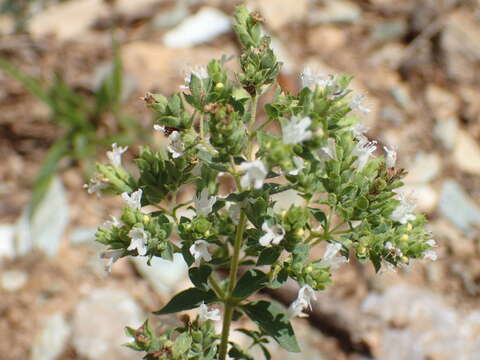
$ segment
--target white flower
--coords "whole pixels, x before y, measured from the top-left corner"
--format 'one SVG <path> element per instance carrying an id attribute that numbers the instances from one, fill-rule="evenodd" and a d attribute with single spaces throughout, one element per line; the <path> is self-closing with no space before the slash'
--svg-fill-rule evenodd
<path id="1" fill-rule="evenodd" d="M 147 249 L 148 233 L 144 231 L 144 229 L 135 227 L 130 230 L 128 234 L 131 240 L 130 244 L 127 250 L 133 250 L 137 249 L 138 255 L 142 256 L 146 255 L 147 251 Z"/>
<path id="2" fill-rule="evenodd" d="M 128 148 L 128 146 L 124 147 L 118 147 L 116 143 L 112 143 L 112 151 L 107 151 L 107 156 L 110 161 L 111 164 L 115 167 L 120 167 L 121 165 L 122 159 L 122 155 Z"/>
<path id="3" fill-rule="evenodd" d="M 309 316 L 302 311 L 307 308 L 311 309 L 311 300 L 317 300 L 315 292 L 309 285 L 305 285 L 299 290 L 297 298 L 290 306 L 287 312 L 289 318 L 298 317 L 306 317 Z"/>
<path id="4" fill-rule="evenodd" d="M 170 144 L 167 147 L 173 158 L 177 158 L 183 155 L 184 151 L 184 145 L 181 139 L 181 134 L 177 131 L 173 131 L 168 138 L 170 140 Z"/>
<path id="5" fill-rule="evenodd" d="M 259 189 L 262 187 L 264 179 L 266 178 L 268 172 L 265 166 L 262 161 L 258 159 L 250 162 L 243 162 L 240 166 L 240 170 L 245 172 L 240 181 L 241 187 L 248 187 L 253 184 L 255 189 Z"/>
<path id="6" fill-rule="evenodd" d="M 430 240 L 426 241 L 427 242 L 425 243 L 431 247 L 436 247 L 437 245 L 435 240 L 433 239 L 428 239 Z"/>
<path id="7" fill-rule="evenodd" d="M 100 256 L 102 259 L 109 259 L 109 260 L 105 267 L 106 271 L 110 273 L 113 265 L 116 261 L 122 257 L 124 253 L 124 249 L 115 249 L 117 250 L 112 250 L 106 251 L 101 253 Z"/>
<path id="8" fill-rule="evenodd" d="M 394 245 L 390 242 L 389 241 L 385 243 L 385 248 L 388 250 L 392 250 L 394 247 Z"/>
<path id="9" fill-rule="evenodd" d="M 239 223 L 241 213 L 242 205 L 241 203 L 236 202 L 234 203 L 229 203 L 228 212 L 229 215 L 232 221 L 235 225 L 238 225 Z"/>
<path id="10" fill-rule="evenodd" d="M 195 260 L 195 264 L 198 266 L 200 263 L 203 258 L 206 262 L 211 261 L 212 257 L 208 250 L 208 245 L 210 244 L 204 240 L 196 240 L 194 244 L 190 246 L 189 250 L 191 254 L 194 258 Z"/>
<path id="11" fill-rule="evenodd" d="M 191 78 L 192 74 L 196 76 L 200 79 L 204 79 L 208 78 L 208 73 L 206 67 L 202 66 L 198 66 L 193 70 L 191 71 L 186 73 L 184 79 L 185 84 L 180 86 L 181 89 L 189 89 L 190 81 L 191 83 Z"/>
<path id="12" fill-rule="evenodd" d="M 369 158 L 373 153 L 376 149 L 376 141 L 369 142 L 367 138 L 361 135 L 358 139 L 356 146 L 353 151 L 353 155 L 357 155 L 356 165 L 357 169 L 361 170 L 367 163 Z"/>
<path id="13" fill-rule="evenodd" d="M 396 163 L 397 155 L 396 151 L 393 149 L 391 150 L 387 147 L 383 147 L 383 148 L 386 153 L 386 164 L 387 168 L 394 168 Z"/>
<path id="14" fill-rule="evenodd" d="M 134 192 L 130 195 L 126 192 L 125 192 L 121 194 L 122 199 L 126 202 L 129 207 L 136 210 L 140 210 L 141 208 L 142 189 L 138 189 L 138 190 Z"/>
<path id="15" fill-rule="evenodd" d="M 303 70 L 300 76 L 302 84 L 302 88 L 308 87 L 313 91 L 317 85 L 321 87 L 332 87 L 337 86 L 336 80 L 335 76 L 330 74 L 328 76 L 316 74 L 311 68 L 307 67 Z"/>
<path id="16" fill-rule="evenodd" d="M 327 245 L 325 253 L 322 259 L 318 264 L 323 267 L 328 267 L 333 270 L 339 268 L 343 263 L 347 263 L 348 261 L 347 257 L 341 256 L 337 257 L 338 252 L 341 250 L 342 246 L 340 243 L 331 243 Z"/>
<path id="17" fill-rule="evenodd" d="M 217 321 L 221 319 L 219 310 L 218 309 L 208 310 L 208 307 L 203 301 L 199 308 L 199 318 L 200 322 L 204 322 L 208 320 Z"/>
<path id="18" fill-rule="evenodd" d="M 193 199 L 198 216 L 199 215 L 207 216 L 212 210 L 212 208 L 216 201 L 216 196 L 213 196 L 209 197 L 209 192 L 208 188 L 205 187 L 201 192 L 199 197 L 198 198 L 196 194 Z"/>
<path id="19" fill-rule="evenodd" d="M 165 127 L 157 124 L 154 124 L 153 126 L 154 130 L 159 131 L 163 133 L 165 133 Z"/>
<path id="20" fill-rule="evenodd" d="M 307 130 L 311 124 L 311 120 L 310 117 L 305 117 L 301 118 L 299 117 L 293 116 L 288 123 L 284 126 L 282 130 L 283 136 L 283 140 L 285 144 L 297 144 L 310 139 L 312 136 L 312 132 L 309 130 Z"/>
<path id="21" fill-rule="evenodd" d="M 390 220 L 391 219 L 400 223 L 405 224 L 410 221 L 415 219 L 415 215 L 412 214 L 416 206 L 414 201 L 412 198 L 401 193 L 399 196 L 400 203 L 394 210 L 390 216 Z"/>
<path id="22" fill-rule="evenodd" d="M 335 159 L 337 155 L 336 152 L 336 142 L 334 138 L 328 138 L 327 141 L 327 145 L 320 148 L 320 155 L 324 161 L 325 160 L 329 158 L 334 159 Z"/>
<path id="23" fill-rule="evenodd" d="M 108 220 L 103 223 L 102 226 L 103 228 L 108 230 L 112 228 L 112 226 L 119 227 L 123 226 L 124 225 L 122 221 L 113 216 L 110 216 L 112 220 Z"/>
<path id="24" fill-rule="evenodd" d="M 104 183 L 96 178 L 91 178 L 88 184 L 84 184 L 83 187 L 87 189 L 87 193 L 91 195 L 91 194 L 95 193 L 98 198 L 100 198 L 102 193 L 101 192 L 101 191 L 109 186 L 109 185 Z"/>
<path id="25" fill-rule="evenodd" d="M 355 138 L 360 139 L 358 138 L 364 137 L 364 132 L 365 134 L 368 130 L 368 129 L 363 123 L 359 122 L 349 128 L 349 130 L 351 130 Z"/>
<path id="26" fill-rule="evenodd" d="M 432 250 L 428 250 L 423 253 L 423 257 L 426 259 L 433 260 L 431 261 L 436 261 L 438 257 L 437 256 L 436 252 Z"/>
<path id="27" fill-rule="evenodd" d="M 285 230 L 279 225 L 275 225 L 269 226 L 267 222 L 262 223 L 262 230 L 266 233 L 259 239 L 259 243 L 264 247 L 269 246 L 272 244 L 277 245 L 280 243 L 283 238 L 285 234 Z"/>
<path id="28" fill-rule="evenodd" d="M 353 110 L 358 110 L 365 113 L 369 113 L 371 110 L 363 105 L 362 103 L 365 101 L 366 97 L 365 95 L 361 94 L 355 94 L 352 98 L 349 104 L 349 107 Z"/>
<path id="29" fill-rule="evenodd" d="M 303 158 L 296 156 L 293 157 L 293 161 L 294 163 L 296 168 L 288 172 L 289 175 L 293 175 L 295 176 L 299 174 L 305 167 Z"/>

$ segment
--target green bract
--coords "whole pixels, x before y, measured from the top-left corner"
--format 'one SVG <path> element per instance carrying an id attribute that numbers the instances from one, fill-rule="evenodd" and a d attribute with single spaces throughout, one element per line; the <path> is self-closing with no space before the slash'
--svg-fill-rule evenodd
<path id="1" fill-rule="evenodd" d="M 122 256 L 160 257 L 171 260 L 174 253 L 181 253 L 188 267 L 192 287 L 177 294 L 155 314 L 162 315 L 198 308 L 199 314 L 196 319 L 163 334 L 156 334 L 147 323 L 138 330 L 127 330 L 134 340 L 129 347 L 147 353 L 145 359 L 225 359 L 227 355 L 236 359 L 252 359 L 247 350 L 228 340 L 232 321 L 247 315 L 257 326 L 257 330 L 239 329 L 270 358 L 266 343 L 272 338 L 288 351 L 300 351 L 290 321 L 293 317 L 305 315 L 315 297 L 315 291 L 323 289 L 331 283 L 331 274 L 353 255 L 362 262 L 371 261 L 376 269 L 405 264 L 416 258 L 436 258 L 431 248 L 436 245 L 424 229 L 425 217 L 413 214 L 414 204 L 399 188 L 405 172 L 395 167 L 396 153 L 386 148 L 386 156 L 375 157 L 376 143 L 366 138 L 354 110 L 369 111 L 361 105 L 362 96 L 352 94 L 348 87 L 351 76 L 321 77 L 306 70 L 302 75 L 303 89 L 296 95 L 275 90 L 273 101 L 263 106 L 267 117 L 261 124 L 256 117 L 258 100 L 270 86 L 276 86 L 276 77 L 281 66 L 270 47 L 270 39 L 262 33 L 259 16 L 248 14 L 243 6 L 236 11 L 234 28 L 242 45 L 241 72 L 231 76 L 224 67 L 225 59 L 213 60 L 206 69 L 198 69 L 188 76 L 184 92 L 168 97 L 147 93 L 146 103 L 156 114 L 155 129 L 163 133 L 169 145 L 155 152 L 147 147 L 141 149 L 135 177 L 121 166 L 121 150 L 115 146 L 109 157 L 115 160 L 112 165 L 98 165 L 98 174 L 92 185 L 98 193 L 120 194 L 127 204 L 120 218 L 107 223 L 98 230 L 96 239 L 110 248 L 103 256 L 110 259 L 109 265 Z M 300 285 L 298 297 L 287 310 L 275 303 L 259 299 L 262 288 L 280 288 L 290 277 Z M 293 192 L 304 200 L 304 205 L 282 205 L 285 210 L 275 210 L 277 196 L 287 191 Z M 195 191 L 191 201 L 179 203 L 177 195 L 188 184 Z M 222 308 L 223 328 L 221 334 L 216 334 L 211 322 L 221 319 L 217 308 Z M 324 256 L 312 257 L 312 247 L 325 246 Z M 277 131 L 267 131 L 269 125 L 276 125 Z"/>

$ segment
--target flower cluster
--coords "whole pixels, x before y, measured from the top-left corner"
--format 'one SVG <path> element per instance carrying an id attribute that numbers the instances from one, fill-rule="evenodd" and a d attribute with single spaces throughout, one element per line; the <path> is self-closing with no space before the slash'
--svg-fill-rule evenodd
<path id="1" fill-rule="evenodd" d="M 302 89 L 298 94 L 288 94 L 277 88 L 273 101 L 264 106 L 265 117 L 258 116 L 258 100 L 271 86 L 275 87 L 280 66 L 270 46 L 270 40 L 261 30 L 261 17 L 241 7 L 236 10 L 234 27 L 242 47 L 240 62 L 241 72 L 232 76 L 224 66 L 225 59 L 215 60 L 187 75 L 181 92 L 168 97 L 157 94 L 146 94 L 145 103 L 157 114 L 153 129 L 165 135 L 166 147 L 142 148 L 135 163 L 138 168 L 134 175 L 122 167 L 122 154 L 128 149 L 115 145 L 107 155 L 110 165 L 97 164 L 97 174 L 86 187 L 89 193 L 120 195 L 125 204 L 122 214 L 101 226 L 97 233 L 97 240 L 109 247 L 101 256 L 108 260 L 108 270 L 120 257 L 131 256 L 160 257 L 171 261 L 175 252 L 181 254 L 187 265 L 192 286 L 176 295 L 155 314 L 160 315 L 198 309 L 197 318 L 162 335 L 154 334 L 147 323 L 140 329 L 128 331 L 133 338 L 132 348 L 146 353 L 153 359 L 226 359 L 227 354 L 236 359 L 249 359 L 248 351 L 228 339 L 233 320 L 248 317 L 258 326 L 257 330 L 241 330 L 268 354 L 265 344 L 272 338 L 289 351 L 300 351 L 289 319 L 304 316 L 312 308 L 317 292 L 332 283 L 331 275 L 352 257 L 364 262 L 370 261 L 376 270 L 408 264 L 416 258 L 435 259 L 434 242 L 424 228 L 425 217 L 414 213 L 414 202 L 400 190 L 404 171 L 396 167 L 396 152 L 386 147 L 383 154 L 377 155 L 377 142 L 368 139 L 358 115 L 370 112 L 364 105 L 364 95 L 352 95 L 349 87 L 350 77 L 345 75 L 321 76 L 306 68 L 301 77 Z M 300 288 L 297 299 L 285 309 L 267 300 L 253 301 L 251 296 L 265 288 L 280 288 L 289 279 L 296 281 Z M 281 211 L 276 210 L 274 195 L 290 190 L 305 201 L 303 206 L 292 205 Z M 177 193 L 195 189 L 188 201 L 179 204 Z M 211 322 L 223 320 L 223 331 L 217 336 Z M 311 250 L 317 246 L 325 246 L 323 257 Z M 266 131 L 268 125 L 276 122 L 278 131 Z"/>

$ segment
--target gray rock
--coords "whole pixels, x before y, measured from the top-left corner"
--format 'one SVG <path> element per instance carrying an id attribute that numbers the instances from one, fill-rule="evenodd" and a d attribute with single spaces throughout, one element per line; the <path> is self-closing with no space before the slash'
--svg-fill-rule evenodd
<path id="1" fill-rule="evenodd" d="M 65 191 L 63 186 L 59 178 L 55 177 L 51 182 L 49 189 L 31 219 L 29 217 L 30 209 L 26 208 L 22 214 L 16 226 L 15 240 L 16 254 L 21 255 L 25 254 L 33 247 L 40 250 L 49 256 L 54 256 L 57 252 L 65 229 L 69 221 L 69 209 Z"/>
<path id="2" fill-rule="evenodd" d="M 328 23 L 354 23 L 361 19 L 362 12 L 359 6 L 351 2 L 342 0 L 335 0 L 333 1 L 327 1 L 324 6 L 320 8 L 315 11 L 311 11 L 308 17 L 309 23 L 313 25 L 323 24 Z"/>
<path id="3" fill-rule="evenodd" d="M 474 202 L 473 202 L 458 183 L 452 180 L 447 180 L 443 185 L 440 198 L 439 209 L 440 213 L 458 228 L 468 235 L 472 235 L 476 232 L 474 227 L 480 226 L 480 207 Z"/>
<path id="4" fill-rule="evenodd" d="M 72 231 L 70 235 L 70 239 L 71 243 L 76 245 L 83 244 L 96 244 L 94 240 L 95 240 L 95 234 L 97 230 L 97 228 L 84 227 L 77 227 L 72 230 Z"/>
<path id="5" fill-rule="evenodd" d="M 187 5 L 185 1 L 178 1 L 173 9 L 168 9 L 170 10 L 160 12 L 152 19 L 151 24 L 154 29 L 161 29 L 170 28 L 177 25 L 186 18 L 189 14 L 189 10 Z"/>
<path id="6" fill-rule="evenodd" d="M 152 288 L 160 295 L 171 294 L 179 290 L 179 285 L 181 288 L 182 280 L 186 279 L 188 271 L 188 268 L 181 254 L 175 254 L 173 262 L 159 258 L 153 258 L 151 262 L 151 266 L 148 265 L 145 257 L 135 257 L 131 258 L 135 266 L 139 272 L 149 283 Z"/>
<path id="7" fill-rule="evenodd" d="M 396 107 L 390 106 L 386 107 L 384 107 L 380 109 L 379 114 L 381 120 L 386 121 L 395 125 L 399 125 L 405 122 L 405 114 Z"/>
<path id="8" fill-rule="evenodd" d="M 141 354 L 124 347 L 123 344 L 129 341 L 124 332 L 125 326 L 137 327 L 142 324 L 144 315 L 138 304 L 128 294 L 121 290 L 105 288 L 103 289 L 95 289 L 87 296 L 79 302 L 74 311 L 73 318 L 73 344 L 77 353 L 81 356 L 89 360 L 124 360 L 141 359 Z"/>
<path id="9" fill-rule="evenodd" d="M 163 42 L 166 46 L 175 48 L 182 47 L 187 47 L 205 43 L 220 35 L 228 32 L 231 28 L 231 22 L 229 17 L 218 9 L 209 7 L 204 7 L 195 14 L 189 17 L 176 27 L 164 35 Z"/>
<path id="10" fill-rule="evenodd" d="M 389 22 L 381 23 L 374 27 L 371 36 L 372 40 L 380 42 L 385 42 L 390 41 L 397 40 L 403 37 L 406 33 L 408 29 L 406 22 L 402 20 L 397 20 Z"/>
<path id="11" fill-rule="evenodd" d="M 446 119 L 437 122 L 434 128 L 434 134 L 435 138 L 439 141 L 444 148 L 448 150 L 452 150 L 457 142 L 458 135 L 459 131 L 459 120 L 455 117 L 450 117 Z"/>
<path id="12" fill-rule="evenodd" d="M 58 359 L 65 349 L 67 344 L 68 339 L 71 332 L 71 328 L 62 313 L 55 313 L 44 320 L 44 326 L 36 337 L 32 346 L 31 355 L 31 360 L 53 360 Z"/>
<path id="13" fill-rule="evenodd" d="M 480 146 L 477 141 L 473 136 L 466 132 L 462 131 L 458 131 L 456 138 L 455 148 L 453 152 L 453 157 L 455 165 L 461 170 L 466 173 L 478 176 L 480 175 Z"/>
<path id="14" fill-rule="evenodd" d="M 14 226 L 10 225 L 0 225 L 0 263 L 3 258 L 13 258 L 15 255 L 15 249 L 14 240 L 15 230 Z"/>

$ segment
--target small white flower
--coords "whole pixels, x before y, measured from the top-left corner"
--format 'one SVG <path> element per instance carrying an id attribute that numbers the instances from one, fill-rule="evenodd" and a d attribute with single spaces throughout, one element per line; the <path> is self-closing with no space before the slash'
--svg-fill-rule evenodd
<path id="1" fill-rule="evenodd" d="M 107 151 L 107 156 L 110 161 L 111 164 L 115 167 L 120 167 L 122 162 L 122 155 L 128 148 L 128 146 L 123 147 L 119 147 L 116 143 L 112 143 L 112 151 Z"/>
<path id="2" fill-rule="evenodd" d="M 426 259 L 433 260 L 431 261 L 436 261 L 438 257 L 436 252 L 432 250 L 428 250 L 423 253 L 423 257 Z"/>
<path id="3" fill-rule="evenodd" d="M 437 245 L 436 241 L 433 239 L 428 239 L 430 240 L 426 241 L 426 244 L 430 246 L 431 247 L 436 247 Z"/>
<path id="4" fill-rule="evenodd" d="M 391 150 L 387 147 L 383 147 L 383 148 L 386 153 L 386 164 L 387 168 L 394 168 L 397 158 L 397 152 L 393 149 Z"/>
<path id="5" fill-rule="evenodd" d="M 104 183 L 96 178 L 91 178 L 88 184 L 84 184 L 83 187 L 87 189 L 87 193 L 91 195 L 91 194 L 95 193 L 98 198 L 100 198 L 102 194 L 101 191 L 106 188 L 110 185 Z"/>
<path id="6" fill-rule="evenodd" d="M 327 160 L 329 158 L 334 159 L 337 157 L 336 150 L 336 142 L 334 138 L 328 138 L 327 141 L 327 145 L 320 148 L 320 155 L 323 160 Z"/>
<path id="7" fill-rule="evenodd" d="M 364 137 L 364 132 L 365 134 L 368 130 L 368 129 L 363 123 L 359 122 L 349 128 L 349 130 L 351 130 L 355 138 L 360 139 L 358 138 Z"/>
<path id="8" fill-rule="evenodd" d="M 177 131 L 173 131 L 168 138 L 170 140 L 170 144 L 167 147 L 173 158 L 177 158 L 183 155 L 184 151 L 184 145 L 181 139 L 181 134 Z"/>
<path id="9" fill-rule="evenodd" d="M 266 233 L 259 239 L 259 243 L 264 247 L 269 246 L 272 244 L 277 245 L 280 243 L 283 238 L 285 234 L 285 231 L 282 226 L 276 224 L 271 226 L 266 222 L 265 221 L 262 225 L 262 230 Z"/>
<path id="10" fill-rule="evenodd" d="M 305 117 L 301 118 L 299 117 L 293 116 L 288 123 L 284 126 L 282 130 L 283 136 L 283 140 L 285 144 L 297 144 L 310 139 L 312 136 L 312 132 L 309 130 L 307 130 L 311 124 L 311 120 L 310 117 Z"/>
<path id="11" fill-rule="evenodd" d="M 199 319 L 202 323 L 208 320 L 217 321 L 221 320 L 219 309 L 208 310 L 208 307 L 203 301 L 199 308 Z"/>
<path id="12" fill-rule="evenodd" d="M 103 228 L 108 230 L 112 228 L 112 226 L 119 227 L 123 226 L 124 225 L 122 221 L 117 218 L 113 216 L 111 216 L 109 217 L 113 220 L 109 220 L 105 221 L 102 225 Z"/>
<path id="13" fill-rule="evenodd" d="M 101 253 L 100 256 L 102 259 L 108 259 L 108 262 L 105 267 L 106 271 L 110 273 L 113 265 L 116 261 L 122 257 L 124 253 L 124 249 L 115 249 L 117 250 L 112 250 L 106 251 Z"/>
<path id="14" fill-rule="evenodd" d="M 308 87 L 313 91 L 317 85 L 321 87 L 333 87 L 337 86 L 336 80 L 335 76 L 330 74 L 326 76 L 317 74 L 310 68 L 306 67 L 303 71 L 300 76 L 302 84 L 302 88 Z"/>
<path id="15" fill-rule="evenodd" d="M 348 263 L 348 259 L 343 256 L 337 256 L 338 252 L 341 250 L 342 246 L 340 243 L 329 243 L 326 248 L 325 254 L 322 259 L 318 264 L 323 267 L 328 267 L 333 270 L 338 268 L 344 263 Z"/>
<path id="16" fill-rule="evenodd" d="M 199 197 L 198 198 L 196 194 L 193 199 L 195 206 L 198 215 L 207 216 L 212 210 L 212 208 L 216 201 L 216 196 L 209 196 L 209 192 L 208 188 L 205 187 L 201 192 Z"/>
<path id="17" fill-rule="evenodd" d="M 126 249 L 130 250 L 134 250 L 136 249 L 138 253 L 138 255 L 142 256 L 146 255 L 147 251 L 148 233 L 143 230 L 145 229 L 135 227 L 130 230 L 128 234 L 131 240 L 129 247 Z"/>
<path id="18" fill-rule="evenodd" d="M 369 158 L 373 153 L 376 149 L 376 141 L 368 141 L 367 137 L 362 136 L 358 138 L 356 146 L 353 151 L 353 154 L 357 156 L 356 165 L 357 169 L 361 170 L 367 163 Z"/>
<path id="19" fill-rule="evenodd" d="M 191 80 L 192 74 L 196 76 L 200 79 L 204 79 L 208 78 L 208 73 L 206 67 L 202 66 L 198 66 L 193 70 L 191 71 L 186 73 L 184 79 L 184 84 L 179 87 L 182 89 L 189 89 L 189 87 Z"/>
<path id="20" fill-rule="evenodd" d="M 154 124 L 153 126 L 154 130 L 164 133 L 165 133 L 165 127 L 157 124 Z"/>
<path id="21" fill-rule="evenodd" d="M 253 184 L 255 189 L 259 189 L 262 187 L 264 179 L 265 179 L 268 173 L 266 168 L 262 161 L 258 159 L 250 162 L 243 162 L 240 166 L 240 170 L 245 172 L 240 181 L 241 186 L 245 188 L 249 186 Z"/>
<path id="22" fill-rule="evenodd" d="M 235 225 L 238 225 L 239 223 L 241 213 L 242 205 L 241 203 L 235 202 L 233 203 L 229 203 L 228 212 L 229 215 L 232 221 Z"/>
<path id="23" fill-rule="evenodd" d="M 412 214 L 416 206 L 414 200 L 410 197 L 402 193 L 399 196 L 400 203 L 394 210 L 390 216 L 390 220 L 391 219 L 400 223 L 405 224 L 415 219 L 415 215 Z"/>
<path id="24" fill-rule="evenodd" d="M 306 317 L 309 316 L 302 311 L 307 308 L 312 309 L 311 301 L 317 299 L 315 292 L 309 285 L 305 285 L 300 288 L 298 294 L 297 299 L 291 304 L 287 312 L 289 318 L 298 317 Z"/>
<path id="25" fill-rule="evenodd" d="M 392 250 L 394 247 L 394 245 L 390 242 L 389 241 L 385 243 L 385 248 L 388 250 Z"/>
<path id="26" fill-rule="evenodd" d="M 369 113 L 371 110 L 363 105 L 364 100 L 365 102 L 366 96 L 362 94 L 355 94 L 352 98 L 349 104 L 349 107 L 353 110 L 358 110 L 364 113 Z"/>
<path id="27" fill-rule="evenodd" d="M 195 264 L 198 266 L 200 263 L 203 258 L 206 262 L 209 262 L 212 258 L 212 257 L 208 250 L 208 245 L 210 244 L 204 240 L 198 240 L 194 242 L 194 244 L 190 246 L 189 250 L 191 254 L 194 258 L 195 260 Z"/>
<path id="28" fill-rule="evenodd" d="M 305 167 L 303 158 L 297 156 L 293 156 L 293 161 L 295 165 L 295 169 L 292 170 L 287 173 L 290 175 L 297 176 Z"/>
<path id="29" fill-rule="evenodd" d="M 138 190 L 134 192 L 130 195 L 126 192 L 125 192 L 121 194 L 122 199 L 126 202 L 129 207 L 136 210 L 140 210 L 141 208 L 142 189 L 138 189 Z"/>

